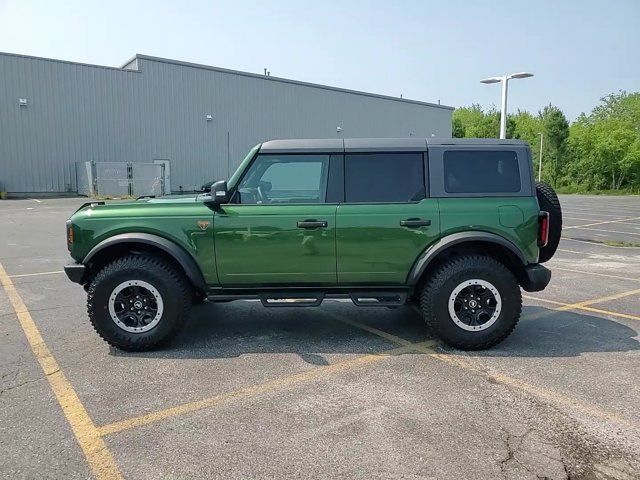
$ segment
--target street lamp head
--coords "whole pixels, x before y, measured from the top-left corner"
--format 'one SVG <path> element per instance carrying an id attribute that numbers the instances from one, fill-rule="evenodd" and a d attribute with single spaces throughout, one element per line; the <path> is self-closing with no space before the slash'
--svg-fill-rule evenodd
<path id="1" fill-rule="evenodd" d="M 502 81 L 502 77 L 492 77 L 481 80 L 480 82 L 486 84 L 498 83 Z"/>
<path id="2" fill-rule="evenodd" d="M 515 73 L 508 75 L 507 79 L 511 79 L 513 78 L 518 79 L 531 77 L 535 76 L 531 73 L 527 72 L 518 72 L 520 73 Z"/>

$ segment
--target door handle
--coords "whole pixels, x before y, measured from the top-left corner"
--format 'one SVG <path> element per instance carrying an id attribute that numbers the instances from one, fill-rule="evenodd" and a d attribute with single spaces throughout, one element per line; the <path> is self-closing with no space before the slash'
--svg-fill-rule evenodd
<path id="1" fill-rule="evenodd" d="M 300 228 L 308 229 L 321 228 L 326 228 L 327 226 L 327 221 L 307 220 L 303 220 L 305 221 L 298 221 L 297 223 L 297 227 Z"/>
<path id="2" fill-rule="evenodd" d="M 400 221 L 400 226 L 411 228 L 417 228 L 431 225 L 431 221 L 428 219 L 412 218 L 411 218 L 404 220 Z"/>

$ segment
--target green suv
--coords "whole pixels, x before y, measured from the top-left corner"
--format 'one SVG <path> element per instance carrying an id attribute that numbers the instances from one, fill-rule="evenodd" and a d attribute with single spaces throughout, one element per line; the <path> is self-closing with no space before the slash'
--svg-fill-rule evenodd
<path id="1" fill-rule="evenodd" d="M 432 331 L 449 345 L 462 349 L 482 349 L 496 344 L 508 336 L 519 320 L 522 304 L 520 287 L 527 291 L 542 291 L 550 281 L 550 271 L 540 264 L 554 255 L 560 236 L 562 218 L 558 198 L 547 184 L 535 184 L 529 145 L 517 140 L 404 138 L 400 139 L 273 140 L 253 147 L 229 181 L 215 182 L 206 193 L 192 197 L 140 199 L 121 203 L 90 202 L 82 206 L 67 222 L 67 243 L 74 262 L 64 268 L 69 278 L 87 289 L 89 318 L 99 335 L 114 347 L 126 350 L 147 350 L 166 344 L 187 321 L 192 303 L 258 299 L 266 307 L 319 306 L 325 298 L 346 298 L 363 307 L 417 306 Z"/>

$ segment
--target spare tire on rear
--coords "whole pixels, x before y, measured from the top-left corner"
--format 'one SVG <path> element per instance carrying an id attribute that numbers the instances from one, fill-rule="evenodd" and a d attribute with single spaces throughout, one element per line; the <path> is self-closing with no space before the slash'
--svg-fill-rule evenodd
<path id="1" fill-rule="evenodd" d="M 545 211 L 549 213 L 549 226 L 548 241 L 546 246 L 540 248 L 539 258 L 538 262 L 543 263 L 551 259 L 555 253 L 559 244 L 562 230 L 562 213 L 559 200 L 555 192 L 551 186 L 544 182 L 536 182 L 536 194 L 539 205 L 541 211 Z"/>

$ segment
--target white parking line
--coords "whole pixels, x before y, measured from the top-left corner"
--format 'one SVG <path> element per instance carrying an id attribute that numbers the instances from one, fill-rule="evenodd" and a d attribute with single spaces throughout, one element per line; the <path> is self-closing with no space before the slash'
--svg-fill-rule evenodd
<path id="1" fill-rule="evenodd" d="M 601 217 L 612 217 L 622 219 L 631 215 L 617 214 L 610 214 L 598 213 L 590 211 L 585 213 L 578 211 L 573 211 L 567 210 L 563 208 L 562 210 L 563 214 L 578 215 L 592 216 Z M 637 212 L 632 213 L 638 213 Z"/>
<path id="2" fill-rule="evenodd" d="M 610 230 L 597 228 L 578 226 L 574 227 L 567 227 L 567 229 L 571 228 L 575 229 L 586 230 L 602 232 L 614 233 L 618 234 L 629 235 L 640 236 L 640 233 L 634 232 L 628 232 L 616 230 Z"/>
<path id="3" fill-rule="evenodd" d="M 35 276 L 48 275 L 64 273 L 64 272 L 65 271 L 61 270 L 60 271 L 56 271 L 40 272 L 33 273 L 21 274 L 9 275 L 10 278 L 15 278 L 26 277 Z"/>
<path id="4" fill-rule="evenodd" d="M 562 237 L 562 241 L 569 241 L 581 243 L 591 245 L 597 247 L 620 249 L 630 250 L 631 249 L 635 250 L 640 248 L 640 247 L 630 247 L 614 246 L 601 243 L 597 242 L 583 240 L 566 237 Z M 593 254 L 593 252 L 582 252 L 586 255 Z"/>
<path id="5" fill-rule="evenodd" d="M 567 229 L 582 228 L 612 223 L 622 223 L 633 220 L 639 220 L 640 218 L 640 217 L 630 217 L 624 219 L 596 222 L 587 224 L 572 226 L 568 226 L 564 228 Z"/>

